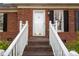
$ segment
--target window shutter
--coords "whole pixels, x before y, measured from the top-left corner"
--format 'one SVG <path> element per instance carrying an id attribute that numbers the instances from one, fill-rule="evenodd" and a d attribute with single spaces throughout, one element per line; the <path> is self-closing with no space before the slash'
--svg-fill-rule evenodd
<path id="1" fill-rule="evenodd" d="M 69 30 L 69 18 L 68 11 L 64 11 L 64 32 L 68 32 Z"/>
<path id="2" fill-rule="evenodd" d="M 76 31 L 79 31 L 79 11 L 76 11 Z"/>
<path id="3" fill-rule="evenodd" d="M 52 22 L 53 25 L 54 23 L 54 16 L 53 11 L 50 11 L 49 18 Z"/>
<path id="4" fill-rule="evenodd" d="M 6 32 L 7 32 L 7 13 L 4 13 L 3 20 L 3 31 Z"/>

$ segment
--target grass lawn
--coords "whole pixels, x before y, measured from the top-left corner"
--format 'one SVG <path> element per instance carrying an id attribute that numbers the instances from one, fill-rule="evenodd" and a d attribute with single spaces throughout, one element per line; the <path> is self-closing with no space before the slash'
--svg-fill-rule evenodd
<path id="1" fill-rule="evenodd" d="M 76 39 L 76 40 L 66 42 L 65 44 L 69 51 L 74 50 L 78 52 L 79 54 L 79 35 Z"/>

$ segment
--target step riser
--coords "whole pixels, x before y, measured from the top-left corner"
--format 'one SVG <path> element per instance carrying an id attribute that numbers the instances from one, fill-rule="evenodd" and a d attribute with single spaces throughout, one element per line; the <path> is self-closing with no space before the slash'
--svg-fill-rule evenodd
<path id="1" fill-rule="evenodd" d="M 27 51 L 52 51 L 52 49 L 48 48 L 27 48 Z"/>
<path id="2" fill-rule="evenodd" d="M 34 45 L 49 45 L 49 43 L 47 42 L 30 42 L 27 44 L 31 46 Z"/>
<path id="3" fill-rule="evenodd" d="M 26 54 L 25 52 L 23 56 L 27 56 L 25 55 L 30 56 L 53 56 L 52 52 L 44 53 L 43 51 L 42 55 L 39 51 L 39 54 L 34 52 L 26 52 Z"/>

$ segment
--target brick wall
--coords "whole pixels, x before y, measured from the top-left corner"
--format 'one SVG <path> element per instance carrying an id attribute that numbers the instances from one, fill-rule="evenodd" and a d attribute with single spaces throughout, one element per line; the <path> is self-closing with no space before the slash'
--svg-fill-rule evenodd
<path id="1" fill-rule="evenodd" d="M 18 20 L 23 20 L 25 22 L 27 20 L 28 20 L 29 28 L 29 37 L 34 36 L 32 35 L 33 33 L 33 29 L 32 31 L 33 27 L 33 10 L 42 10 L 40 9 L 32 9 L 28 8 L 30 9 L 18 9 Z M 48 30 L 49 26 L 48 28 L 49 24 L 48 26 L 49 21 L 48 17 L 47 10 L 44 9 L 46 13 L 45 12 L 46 17 L 45 21 L 46 19 L 45 23 L 46 21 L 46 28 L 45 26 L 46 30 L 46 35 L 44 36 L 48 37 Z"/>
<path id="2" fill-rule="evenodd" d="M 73 10 L 69 10 L 69 32 L 75 32 L 75 11 Z"/>
<path id="3" fill-rule="evenodd" d="M 28 24 L 29 27 L 29 36 L 32 36 L 32 9 L 18 9 L 18 21 L 22 20 L 24 24 L 27 19 L 28 21 L 29 26 Z"/>
<path id="4" fill-rule="evenodd" d="M 17 26 L 18 21 L 17 17 L 17 13 L 14 13 L 10 12 L 12 13 L 7 13 L 7 32 L 0 32 L 0 40 L 7 39 L 8 40 L 12 38 L 12 39 L 17 35 L 18 31 L 18 24 Z"/>
<path id="5" fill-rule="evenodd" d="M 33 34 L 32 30 L 33 32 L 32 27 L 33 29 L 33 10 L 38 10 L 36 9 L 33 9 L 29 8 L 27 9 L 18 9 L 18 12 L 16 13 L 8 13 L 8 21 L 7 26 L 8 24 L 7 28 L 7 32 L 3 32 L 1 33 L 0 31 L 0 39 L 13 38 L 16 36 L 19 31 L 19 21 L 22 20 L 24 24 L 26 20 L 28 20 L 29 28 L 29 37 L 34 36 L 31 34 Z M 75 17 L 74 10 L 73 9 L 69 10 L 71 9 L 67 10 L 69 11 L 69 32 L 60 32 L 59 34 L 63 41 L 64 40 L 72 40 L 76 38 L 75 25 Z M 44 36 L 48 37 L 49 35 L 49 20 L 48 13 L 48 9 L 44 9 L 45 10 L 46 20 L 45 18 L 46 22 L 46 25 L 45 23 L 46 27 L 45 26 L 46 29 L 46 35 Z M 39 10 L 44 10 L 42 9 L 38 9 Z"/>
<path id="6" fill-rule="evenodd" d="M 76 38 L 75 25 L 75 17 L 74 10 L 73 9 L 69 10 L 71 9 L 67 10 L 69 11 L 69 32 L 60 32 L 59 34 L 63 41 L 64 40 L 72 40 Z M 24 21 L 28 20 L 29 24 L 29 37 L 31 37 L 33 33 L 32 31 L 33 25 L 32 26 L 33 22 L 33 15 L 32 17 L 33 13 L 33 10 L 44 10 L 42 9 L 32 9 L 28 8 L 30 9 L 18 9 L 18 20 L 23 20 Z M 43 9 L 45 10 L 46 20 L 46 37 L 50 36 L 49 35 L 49 23 L 48 25 L 49 21 L 48 12 L 49 9 Z M 64 10 L 65 10 L 65 9 L 64 8 Z"/>
<path id="7" fill-rule="evenodd" d="M 76 18 L 75 20 L 75 14 L 74 9 L 68 10 L 69 12 L 69 32 L 63 32 L 59 33 L 59 34 L 63 41 L 64 40 L 71 40 L 76 39 L 76 35 L 77 37 L 75 30 L 75 22 Z"/>

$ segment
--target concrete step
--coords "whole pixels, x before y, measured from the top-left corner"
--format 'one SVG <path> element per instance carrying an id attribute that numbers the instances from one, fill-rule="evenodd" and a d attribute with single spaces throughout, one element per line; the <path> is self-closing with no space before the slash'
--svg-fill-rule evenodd
<path id="1" fill-rule="evenodd" d="M 52 51 L 51 47 L 47 46 L 27 46 L 24 51 Z"/>
<path id="2" fill-rule="evenodd" d="M 53 52 L 51 46 L 49 44 L 48 38 L 42 37 L 31 37 L 29 40 L 28 46 L 25 47 L 24 51 L 23 56 L 53 56 Z"/>
<path id="3" fill-rule="evenodd" d="M 42 42 L 46 42 L 47 41 L 48 42 L 49 41 L 48 38 L 42 37 L 32 37 L 28 40 L 30 41 L 34 41 L 39 42 L 37 41 Z"/>
<path id="4" fill-rule="evenodd" d="M 51 51 L 43 51 L 39 50 L 41 51 L 27 51 L 23 53 L 23 56 L 53 56 L 53 52 Z"/>
<path id="5" fill-rule="evenodd" d="M 31 45 L 29 46 L 34 45 L 49 45 L 49 42 L 48 41 L 44 42 L 34 41 L 29 41 L 28 45 Z"/>

